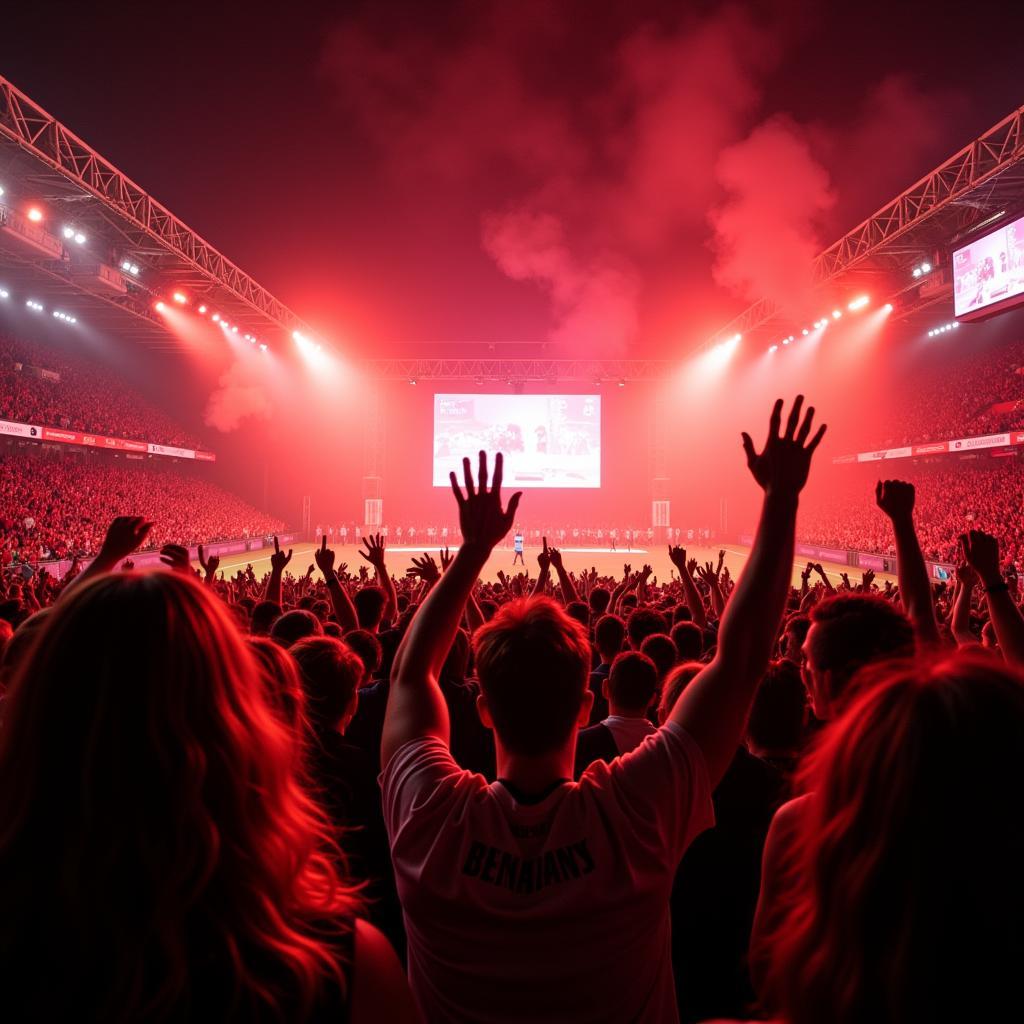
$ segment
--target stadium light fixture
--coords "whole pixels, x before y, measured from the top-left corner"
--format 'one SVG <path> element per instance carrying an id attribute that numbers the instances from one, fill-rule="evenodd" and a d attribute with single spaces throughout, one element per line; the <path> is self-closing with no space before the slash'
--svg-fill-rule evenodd
<path id="1" fill-rule="evenodd" d="M 883 312 L 887 313 L 891 313 L 893 311 L 894 307 L 892 303 L 886 303 L 883 308 Z"/>
<path id="2" fill-rule="evenodd" d="M 842 317 L 842 312 L 839 309 L 833 310 L 832 315 L 833 319 L 837 320 Z"/>
<path id="3" fill-rule="evenodd" d="M 84 245 L 87 239 L 85 234 L 79 231 L 74 234 L 74 240 L 77 245 Z"/>
<path id="4" fill-rule="evenodd" d="M 207 308 L 205 304 L 198 306 L 198 312 L 203 315 L 205 315 L 207 311 Z"/>
<path id="5" fill-rule="evenodd" d="M 173 298 L 176 303 L 183 305 L 187 303 L 187 297 L 182 293 L 176 290 L 173 294 Z"/>
<path id="6" fill-rule="evenodd" d="M 778 348 L 778 345 L 774 344 L 770 346 L 768 350 L 769 354 L 777 352 Z"/>
<path id="7" fill-rule="evenodd" d="M 43 219 L 42 211 L 37 207 L 30 207 L 27 212 L 27 216 L 29 220 L 35 223 L 41 222 Z"/>
<path id="8" fill-rule="evenodd" d="M 782 343 L 784 346 L 788 346 L 790 342 L 788 338 L 784 338 L 783 340 L 782 338 Z"/>
<path id="9" fill-rule="evenodd" d="M 159 312 L 163 312 L 165 308 L 163 301 L 158 300 L 155 304 L 155 309 Z"/>
<path id="10" fill-rule="evenodd" d="M 849 311 L 853 312 L 861 309 L 868 305 L 869 301 L 869 297 L 865 295 L 858 297 L 850 302 L 847 307 Z"/>
<path id="11" fill-rule="evenodd" d="M 260 344 L 259 347 L 260 351 L 266 353 L 268 350 L 268 346 L 265 344 Z"/>
<path id="12" fill-rule="evenodd" d="M 69 226 L 65 226 L 62 233 L 65 239 L 70 239 L 74 237 L 75 232 L 73 228 Z"/>
<path id="13" fill-rule="evenodd" d="M 802 331 L 802 335 L 804 336 L 808 336 L 810 332 L 806 327 Z"/>
<path id="14" fill-rule="evenodd" d="M 212 315 L 212 321 L 215 322 L 219 322 L 220 320 L 220 316 L 217 312 Z"/>
<path id="15" fill-rule="evenodd" d="M 0 288 L 0 300 L 5 300 L 9 298 L 9 293 L 6 289 Z"/>
<path id="16" fill-rule="evenodd" d="M 44 310 L 44 306 L 36 300 L 30 299 L 26 301 L 26 306 L 36 312 L 41 312 Z"/>
<path id="17" fill-rule="evenodd" d="M 0 197 L 2 197 L 5 193 L 4 187 L 0 186 Z"/>

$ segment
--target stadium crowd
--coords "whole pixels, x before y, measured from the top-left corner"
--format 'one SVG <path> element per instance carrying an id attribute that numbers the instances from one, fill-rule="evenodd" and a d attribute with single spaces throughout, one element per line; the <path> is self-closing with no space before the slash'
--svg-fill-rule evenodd
<path id="1" fill-rule="evenodd" d="M 925 518 L 910 483 L 882 481 L 874 499 L 900 561 L 899 586 L 877 587 L 870 574 L 837 587 L 808 565 L 800 590 L 790 587 L 799 501 L 821 433 L 798 399 L 789 414 L 777 403 L 762 451 L 744 436 L 747 466 L 764 495 L 758 533 L 742 575 L 669 549 L 678 576 L 654 586 L 649 566 L 616 578 L 566 571 L 558 547 L 541 546 L 537 573 L 479 581 L 486 559 L 517 521 L 520 495 L 501 496 L 501 458 L 451 477 L 462 537 L 458 552 L 390 566 L 385 538 L 364 536 L 359 567 L 340 564 L 325 535 L 308 569 L 276 546 L 265 579 L 248 567 L 228 576 L 211 556 L 196 575 L 181 547 L 164 546 L 165 572 L 123 570 L 137 546 L 175 531 L 140 516 L 139 492 L 123 493 L 96 560 L 81 574 L 6 581 L 1 625 L 0 793 L 0 981 L 10 1019 L 142 1020 L 579 1021 L 762 1019 L 788 1024 L 1001 1021 L 1019 1017 L 1018 969 L 1024 950 L 1024 823 L 1018 803 L 1024 771 L 1024 626 L 1015 579 L 1003 579 L 998 541 L 967 520 L 946 523 L 960 566 L 954 586 L 929 583 L 917 534 Z"/>
<path id="2" fill-rule="evenodd" d="M 217 540 L 266 535 L 285 529 L 282 521 L 260 511 L 196 473 L 186 472 L 172 465 L 157 465 L 155 460 L 118 462 L 105 454 L 82 456 L 19 454 L 0 455 L 0 565 L 89 556 L 99 551 L 108 522 L 125 508 L 133 508 L 153 519 L 155 525 L 147 540 L 148 548 L 170 543 L 192 546 Z"/>
<path id="3" fill-rule="evenodd" d="M 0 333 L 0 419 L 15 422 L 199 450 L 204 445 L 158 408 L 140 398 L 133 390 L 125 387 L 123 378 L 103 368 L 96 360 L 65 353 L 58 355 L 40 343 Z"/>
<path id="4" fill-rule="evenodd" d="M 1019 568 L 1024 556 L 1024 522 L 1020 511 L 1024 506 L 1024 468 L 1016 455 L 1007 459 L 983 456 L 975 461 L 938 460 L 918 466 L 901 466 L 917 486 L 920 540 L 926 559 L 948 563 L 956 562 L 958 552 L 957 533 L 966 526 L 982 529 L 996 536 L 1005 559 Z M 886 519 L 871 500 L 871 488 L 865 473 L 852 466 L 827 494 L 818 493 L 800 509 L 799 538 L 811 544 L 895 555 L 895 544 Z"/>
<path id="5" fill-rule="evenodd" d="M 885 430 L 879 433 L 877 420 L 871 419 L 866 423 L 863 443 L 867 448 L 892 447 L 943 441 L 1002 432 L 1024 426 L 1024 337 L 993 348 L 979 348 L 967 344 L 945 351 L 938 358 L 933 352 L 903 368 L 905 376 L 896 389 L 898 399 L 886 404 Z M 935 346 L 966 340 L 968 326 L 935 342 Z M 1015 407 L 1000 411 L 993 407 L 1011 404 Z"/>

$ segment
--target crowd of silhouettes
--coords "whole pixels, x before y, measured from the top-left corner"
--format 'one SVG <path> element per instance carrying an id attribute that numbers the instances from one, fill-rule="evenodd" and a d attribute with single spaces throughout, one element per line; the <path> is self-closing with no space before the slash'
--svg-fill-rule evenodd
<path id="1" fill-rule="evenodd" d="M 1021 1014 L 1017 969 L 1024 954 L 1024 824 L 1018 802 L 1024 779 L 1024 623 L 1016 581 L 994 536 L 950 523 L 959 569 L 948 584 L 927 577 L 911 483 L 881 480 L 872 495 L 899 561 L 899 583 L 878 584 L 871 573 L 837 579 L 810 563 L 793 579 L 799 498 L 824 430 L 798 397 L 788 411 L 776 403 L 763 447 L 742 435 L 747 467 L 763 498 L 759 527 L 742 573 L 670 546 L 673 577 L 655 582 L 651 566 L 625 566 L 620 578 L 567 569 L 559 549 L 543 541 L 535 573 L 484 579 L 492 552 L 517 521 L 520 495 L 502 496 L 502 456 L 451 475 L 460 546 L 394 565 L 383 536 L 362 537 L 358 565 L 343 564 L 324 536 L 307 567 L 276 543 L 265 577 L 249 566 L 227 573 L 202 549 L 197 572 L 181 544 L 164 545 L 162 570 L 132 570 L 131 554 L 163 528 L 140 514 L 116 516 L 89 568 L 62 579 L 5 576 L 0 627 L 0 989 L 8 1020 L 637 1021 L 771 1020 L 783 1024 L 897 1024 L 1012 1020 Z"/>

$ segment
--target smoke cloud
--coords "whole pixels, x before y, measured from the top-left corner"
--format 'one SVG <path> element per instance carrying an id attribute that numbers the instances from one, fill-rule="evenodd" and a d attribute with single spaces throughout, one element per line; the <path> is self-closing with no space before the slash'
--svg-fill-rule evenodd
<path id="1" fill-rule="evenodd" d="M 266 365 L 251 368 L 246 366 L 242 359 L 236 359 L 220 377 L 217 386 L 210 396 L 204 414 L 204 423 L 224 433 L 234 431 L 248 418 L 265 418 L 271 413 L 271 404 L 262 383 L 266 378 Z"/>

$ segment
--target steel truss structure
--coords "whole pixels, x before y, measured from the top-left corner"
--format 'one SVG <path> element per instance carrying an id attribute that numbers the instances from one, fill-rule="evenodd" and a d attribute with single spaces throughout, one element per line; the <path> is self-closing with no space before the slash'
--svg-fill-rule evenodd
<path id="1" fill-rule="evenodd" d="M 272 324 L 288 330 L 312 331 L 287 307 L 151 196 L 6 79 L 0 76 L 0 140 L 15 144 L 27 155 L 101 202 L 106 221 L 121 235 L 124 247 L 152 256 L 164 257 L 158 268 L 171 282 L 186 284 L 235 299 L 249 314 L 251 324 L 269 328 Z"/>
<path id="2" fill-rule="evenodd" d="M 859 270 L 876 275 L 909 266 L 918 257 L 932 255 L 928 249 L 944 245 L 996 213 L 1024 203 L 1024 110 L 1021 106 L 819 254 L 812 267 L 815 284 L 826 285 Z M 751 331 L 767 323 L 782 312 L 772 301 L 761 299 L 716 333 L 715 341 Z"/>
<path id="3" fill-rule="evenodd" d="M 399 381 L 444 380 L 502 384 L 582 382 L 590 384 L 664 380 L 675 364 L 665 360 L 626 359 L 616 360 L 505 358 L 414 358 L 368 360 L 360 365 L 366 377 L 382 381 Z"/>

